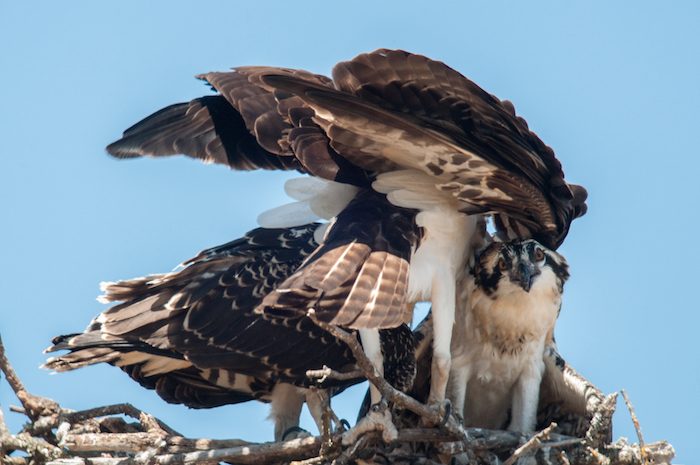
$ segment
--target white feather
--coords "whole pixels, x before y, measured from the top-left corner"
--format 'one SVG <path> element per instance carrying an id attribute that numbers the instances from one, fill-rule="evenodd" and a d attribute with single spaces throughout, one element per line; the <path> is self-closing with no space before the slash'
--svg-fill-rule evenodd
<path id="1" fill-rule="evenodd" d="M 257 221 L 260 226 L 264 228 L 286 228 L 304 225 L 318 220 L 319 216 L 311 208 L 308 202 L 304 201 L 300 201 L 287 204 L 273 208 L 262 213 L 258 216 Z"/>
<path id="2" fill-rule="evenodd" d="M 317 214 L 321 218 L 329 220 L 339 214 L 354 198 L 359 190 L 356 186 L 328 181 L 326 187 L 317 193 L 318 194 L 308 200 L 311 210 Z"/>
<path id="3" fill-rule="evenodd" d="M 294 200 L 308 200 L 317 195 L 327 186 L 329 182 L 320 178 L 311 176 L 304 176 L 287 180 L 284 185 L 285 193 Z"/>
<path id="4" fill-rule="evenodd" d="M 319 225 L 314 232 L 314 240 L 319 244 L 323 243 L 325 238 L 325 235 L 331 223 L 325 223 L 320 225 Z"/>
<path id="5" fill-rule="evenodd" d="M 285 190 L 288 195 L 298 201 L 270 209 L 260 214 L 257 219 L 258 224 L 264 228 L 283 228 L 299 226 L 321 220 L 329 220 L 339 214 L 352 200 L 356 195 L 359 189 L 358 187 L 312 177 L 290 179 L 285 185 Z"/>

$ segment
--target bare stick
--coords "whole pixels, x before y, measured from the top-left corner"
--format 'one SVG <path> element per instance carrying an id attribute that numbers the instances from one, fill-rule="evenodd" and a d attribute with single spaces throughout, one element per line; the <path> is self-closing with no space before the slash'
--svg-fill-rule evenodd
<path id="1" fill-rule="evenodd" d="M 364 352 L 361 346 L 355 337 L 351 334 L 333 325 L 318 320 L 313 309 L 311 309 L 307 312 L 307 316 L 317 325 L 345 343 L 351 350 L 358 366 L 368 381 L 378 389 L 384 398 L 391 402 L 420 416 L 432 424 L 438 424 L 443 420 L 438 412 L 421 403 L 391 386 L 383 377 L 379 375 L 374 366 Z M 454 434 L 464 436 L 464 430 L 454 419 L 449 418 L 444 428 Z"/>
<path id="2" fill-rule="evenodd" d="M 231 461 L 242 464 L 259 464 L 265 462 L 298 460 L 312 457 L 319 452 L 321 444 L 321 439 L 317 437 L 312 437 L 282 442 L 261 444 L 223 449 L 176 454 L 164 454 L 153 457 L 153 463 L 161 465 L 181 465 L 205 461 Z"/>
<path id="3" fill-rule="evenodd" d="M 6 356 L 4 346 L 0 335 L 0 369 L 3 373 L 7 381 L 17 396 L 21 392 L 26 392 L 26 390 Z"/>
<path id="4" fill-rule="evenodd" d="M 535 450 L 539 449 L 542 445 L 542 441 L 550 440 L 550 435 L 557 426 L 553 421 L 550 425 L 533 436 L 521 446 L 516 449 L 513 453 L 502 465 L 512 465 L 521 457 Z"/>
<path id="5" fill-rule="evenodd" d="M 325 382 L 328 378 L 343 381 L 346 380 L 352 380 L 365 377 L 364 376 L 363 372 L 359 370 L 355 370 L 348 372 L 338 372 L 324 365 L 322 369 L 312 370 L 307 370 L 306 376 L 310 378 L 315 379 L 320 383 Z"/>
<path id="6" fill-rule="evenodd" d="M 617 399 L 617 393 L 612 393 L 604 398 L 602 402 L 598 405 L 596 410 L 590 422 L 590 426 L 586 434 L 586 440 L 589 445 L 592 445 L 596 448 L 608 442 L 609 440 L 608 436 L 611 430 L 612 417 L 614 413 Z"/>
<path id="7" fill-rule="evenodd" d="M 143 423 L 144 419 L 143 415 L 147 414 L 129 403 L 120 403 L 79 411 L 61 413 L 61 420 L 71 423 L 76 423 L 88 419 L 105 416 L 122 414 L 138 420 Z M 159 419 L 149 416 L 148 417 L 153 418 L 161 429 L 173 436 L 180 436 L 182 435 Z M 148 422 L 147 418 L 145 421 Z"/>
<path id="8" fill-rule="evenodd" d="M 640 425 L 639 421 L 636 414 L 633 406 L 625 390 L 622 388 L 621 393 L 629 412 L 639 441 L 639 445 L 642 464 L 646 464 L 648 463 L 645 451 L 645 444 Z"/>

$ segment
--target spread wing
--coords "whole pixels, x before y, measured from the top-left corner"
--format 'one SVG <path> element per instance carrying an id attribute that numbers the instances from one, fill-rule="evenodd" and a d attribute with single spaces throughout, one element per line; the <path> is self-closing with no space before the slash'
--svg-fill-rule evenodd
<path id="1" fill-rule="evenodd" d="M 242 67 L 229 72 L 200 75 L 220 94 L 163 109 L 126 131 L 123 138 L 107 148 L 115 156 L 164 155 L 182 152 L 191 156 L 228 165 L 236 169 L 298 169 L 326 179 L 366 186 L 375 174 L 400 169 L 416 169 L 434 177 L 436 187 L 455 196 L 465 212 L 495 214 L 497 227 L 509 238 L 533 238 L 555 250 L 565 238 L 572 220 L 585 213 L 586 189 L 566 183 L 561 166 L 551 150 L 531 131 L 510 102 L 501 101 L 443 63 L 399 50 L 378 50 L 335 65 L 332 79 L 304 71 L 270 67 Z"/>
<path id="2" fill-rule="evenodd" d="M 268 321 L 253 311 L 265 296 L 291 275 L 318 245 L 313 237 L 317 224 L 285 229 L 255 229 L 236 241 L 207 250 L 185 263 L 182 270 L 105 285 L 105 300 L 122 302 L 99 315 L 83 334 L 58 337 L 49 351 L 68 350 L 72 353 L 47 360 L 46 366 L 60 372 L 99 362 L 105 362 L 121 367 L 144 386 L 155 388 L 164 399 L 194 406 L 212 406 L 258 398 L 264 400 L 276 382 L 283 381 L 303 386 L 309 385 L 306 370 L 328 366 L 342 371 L 355 362 L 348 348 L 305 318 Z M 348 385 L 361 380 L 350 380 L 342 385 Z"/>
<path id="3" fill-rule="evenodd" d="M 515 113 L 512 104 L 500 101 L 463 76 L 442 63 L 401 51 L 379 50 L 336 65 L 333 75 L 335 89 L 278 69 L 263 69 L 252 75 L 250 80 L 274 92 L 286 92 L 298 96 L 314 111 L 313 121 L 323 129 L 330 141 L 331 147 L 354 164 L 371 172 L 384 172 L 402 168 L 416 169 L 434 177 L 436 187 L 450 193 L 462 202 L 464 211 L 500 214 L 511 220 L 501 223 L 504 227 L 514 223 L 518 237 L 533 237 L 551 248 L 556 248 L 564 240 L 572 220 L 585 212 L 585 189 L 565 183 L 562 169 L 552 150 L 539 139 Z"/>
<path id="4" fill-rule="evenodd" d="M 210 163 L 223 164 L 238 170 L 269 169 L 287 170 L 301 168 L 295 157 L 279 156 L 266 150 L 248 130 L 242 116 L 226 99 L 219 95 L 197 98 L 187 103 L 175 104 L 162 109 L 142 120 L 126 130 L 121 139 L 109 145 L 106 150 L 114 156 L 120 158 L 130 158 L 142 156 L 151 156 L 155 157 L 182 154 Z"/>
<path id="5" fill-rule="evenodd" d="M 327 179 L 364 186 L 368 183 L 367 173 L 350 163 L 331 148 L 324 132 L 309 118 L 314 112 L 296 96 L 268 91 L 249 81 L 249 73 L 269 68 L 249 67 L 229 72 L 213 72 L 197 76 L 209 84 L 219 94 L 195 99 L 189 102 L 172 105 L 158 111 L 127 129 L 121 138 L 107 147 L 108 153 L 119 158 L 130 158 L 142 156 L 164 156 L 182 154 L 210 163 L 223 164 L 237 170 L 270 169 L 288 170 L 295 169 Z M 303 71 L 284 70 L 292 75 L 297 75 L 320 85 L 330 85 L 330 79 Z"/>
<path id="6" fill-rule="evenodd" d="M 389 203 L 384 196 L 371 190 L 365 190 L 359 194 L 337 217 L 328 230 L 323 243 L 304 263 L 300 268 L 276 289 L 264 298 L 259 312 L 276 317 L 291 318 L 305 316 L 309 308 L 313 308 L 318 318 L 323 321 L 352 328 L 393 328 L 410 321 L 412 313 L 407 301 L 409 259 L 420 238 L 419 230 L 415 223 L 415 211 L 399 208 Z"/>

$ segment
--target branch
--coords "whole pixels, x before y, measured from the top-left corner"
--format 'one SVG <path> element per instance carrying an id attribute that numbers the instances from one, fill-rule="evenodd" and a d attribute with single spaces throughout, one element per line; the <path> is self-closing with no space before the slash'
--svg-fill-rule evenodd
<path id="1" fill-rule="evenodd" d="M 550 425 L 533 436 L 521 446 L 516 449 L 513 453 L 502 465 L 513 465 L 520 458 L 529 453 L 542 447 L 542 441 L 546 441 L 550 439 L 550 435 L 557 426 L 553 421 Z M 548 447 L 552 447 L 550 444 Z"/>
<path id="2" fill-rule="evenodd" d="M 79 411 L 63 411 L 60 416 L 60 420 L 70 423 L 75 423 L 94 418 L 111 415 L 123 414 L 135 419 L 139 420 L 146 429 L 153 429 L 153 422 L 154 420 L 159 428 L 171 435 L 181 436 L 179 433 L 160 420 L 147 414 L 129 403 L 120 403 Z"/>
<path id="3" fill-rule="evenodd" d="M 305 459 L 318 453 L 321 445 L 321 440 L 318 436 L 300 439 L 296 439 L 284 442 L 268 443 L 182 453 L 155 455 L 149 458 L 149 463 L 161 465 L 183 465 L 206 462 L 232 461 L 238 464 L 255 464 Z M 47 465 L 143 465 L 137 457 L 74 457 L 65 459 L 59 459 L 48 462 Z"/>
<path id="4" fill-rule="evenodd" d="M 316 379 L 318 383 L 322 383 L 329 379 L 339 380 L 341 381 L 358 379 L 364 377 L 364 373 L 359 370 L 355 370 L 347 372 L 339 372 L 332 369 L 325 365 L 324 365 L 322 369 L 312 370 L 306 370 L 306 376 L 313 379 Z"/>
<path id="5" fill-rule="evenodd" d="M 376 370 L 373 364 L 365 354 L 360 344 L 352 334 L 333 325 L 318 320 L 312 308 L 306 314 L 314 323 L 346 344 L 351 350 L 358 366 L 369 382 L 376 387 L 385 399 L 400 407 L 410 411 L 421 417 L 431 424 L 438 425 L 444 420 L 436 411 L 391 386 Z M 463 428 L 450 415 L 443 429 L 462 438 L 465 434 Z"/>
<path id="6" fill-rule="evenodd" d="M 639 441 L 639 445 L 641 456 L 642 463 L 644 464 L 648 463 L 645 452 L 645 444 L 642 433 L 639 421 L 629 398 L 625 390 L 622 388 L 621 392 L 629 412 Z"/>

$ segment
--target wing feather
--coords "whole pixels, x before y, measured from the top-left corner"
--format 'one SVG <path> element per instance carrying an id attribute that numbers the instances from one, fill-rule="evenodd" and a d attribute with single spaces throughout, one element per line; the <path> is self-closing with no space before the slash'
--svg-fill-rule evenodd
<path id="1" fill-rule="evenodd" d="M 415 212 L 391 205 L 384 196 L 370 190 L 364 190 L 338 216 L 327 232 L 325 241 L 290 278 L 263 299 L 259 312 L 274 318 L 298 318 L 304 316 L 313 307 L 318 318 L 331 323 L 352 328 L 393 328 L 408 320 L 406 298 L 408 279 L 408 260 L 420 237 L 415 221 Z"/>

